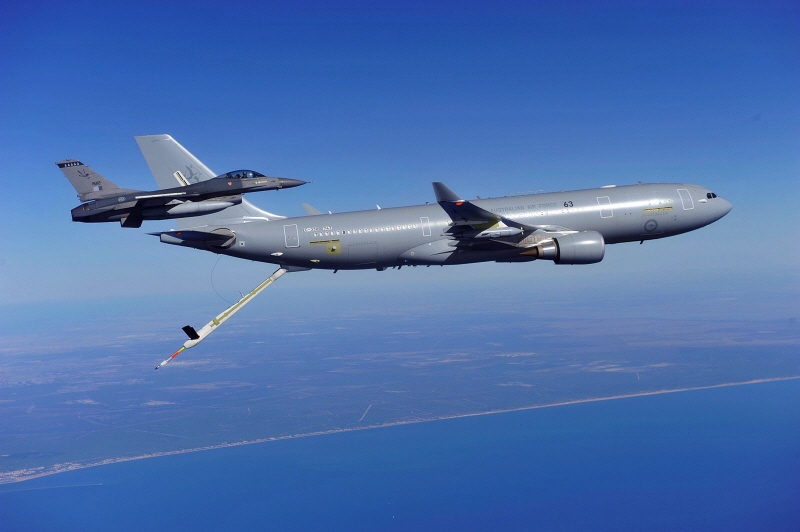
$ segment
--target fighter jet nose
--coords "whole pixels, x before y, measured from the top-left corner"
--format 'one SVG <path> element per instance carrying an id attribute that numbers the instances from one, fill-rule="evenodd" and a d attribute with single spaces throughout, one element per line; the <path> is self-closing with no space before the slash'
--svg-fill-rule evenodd
<path id="1" fill-rule="evenodd" d="M 290 188 L 307 184 L 307 182 L 302 180 L 283 178 L 281 178 L 280 181 L 281 188 Z"/>

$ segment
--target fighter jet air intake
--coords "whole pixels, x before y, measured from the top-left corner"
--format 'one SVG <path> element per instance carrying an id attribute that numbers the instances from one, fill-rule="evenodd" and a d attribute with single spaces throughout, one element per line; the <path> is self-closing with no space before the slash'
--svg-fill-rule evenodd
<path id="1" fill-rule="evenodd" d="M 135 137 L 160 190 L 147 192 L 120 188 L 75 159 L 56 163 L 76 189 L 82 204 L 71 211 L 74 222 L 119 222 L 124 227 L 140 227 L 143 220 L 175 219 L 178 229 L 153 233 L 161 242 L 280 266 L 268 279 L 202 328 L 183 327 L 189 338 L 181 349 L 155 368 L 161 367 L 185 349 L 196 345 L 284 273 L 314 269 L 343 270 L 400 268 L 404 266 L 441 266 L 482 262 L 514 262 L 551 261 L 562 266 L 602 262 L 607 244 L 659 239 L 699 229 L 724 217 L 732 208 L 731 203 L 700 185 L 669 183 L 605 186 L 594 189 L 467 200 L 440 182 L 432 183 L 436 202 L 422 205 L 342 213 L 324 214 L 305 203 L 306 216 L 289 218 L 261 210 L 242 196 L 246 193 L 302 186 L 306 181 L 269 177 L 248 169 L 217 175 L 167 134 Z"/>

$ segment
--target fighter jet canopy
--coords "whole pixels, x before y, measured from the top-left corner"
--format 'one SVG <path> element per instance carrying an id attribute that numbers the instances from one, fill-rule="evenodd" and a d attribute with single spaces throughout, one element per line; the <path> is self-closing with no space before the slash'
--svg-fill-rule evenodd
<path id="1" fill-rule="evenodd" d="M 267 177 L 262 174 L 258 172 L 250 170 L 234 170 L 218 176 L 215 178 L 228 179 L 256 178 L 263 177 Z"/>

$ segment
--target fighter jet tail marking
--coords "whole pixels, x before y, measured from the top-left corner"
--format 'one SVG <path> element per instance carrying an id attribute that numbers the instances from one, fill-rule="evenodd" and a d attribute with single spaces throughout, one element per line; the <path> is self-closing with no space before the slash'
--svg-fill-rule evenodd
<path id="1" fill-rule="evenodd" d="M 121 188 L 93 170 L 88 166 L 77 160 L 72 159 L 58 162 L 56 163 L 73 186 L 78 193 L 78 196 L 81 202 L 121 195 L 139 191 Z"/>

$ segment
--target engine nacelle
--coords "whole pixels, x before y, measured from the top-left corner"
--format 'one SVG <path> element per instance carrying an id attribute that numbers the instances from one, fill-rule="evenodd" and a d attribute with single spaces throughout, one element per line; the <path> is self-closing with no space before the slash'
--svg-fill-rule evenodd
<path id="1" fill-rule="evenodd" d="M 557 264 L 591 264 L 601 262 L 604 256 L 605 243 L 601 233 L 594 231 L 583 231 L 577 233 L 556 237 L 552 241 L 541 244 L 522 254 L 532 256 L 538 259 L 552 260 Z"/>
<path id="2" fill-rule="evenodd" d="M 594 231 L 584 231 L 555 238 L 558 248 L 558 257 L 554 260 L 558 264 L 591 264 L 601 262 L 604 257 L 605 246 L 604 239 L 601 233 Z"/>

